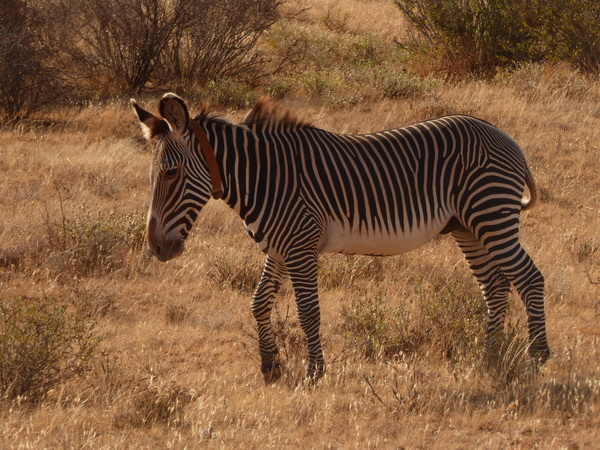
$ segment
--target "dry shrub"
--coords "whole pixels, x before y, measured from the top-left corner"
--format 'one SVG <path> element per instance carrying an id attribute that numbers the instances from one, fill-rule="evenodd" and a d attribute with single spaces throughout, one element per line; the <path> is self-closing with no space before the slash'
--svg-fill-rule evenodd
<path id="1" fill-rule="evenodd" d="M 8 262 L 13 262 L 25 271 L 46 266 L 54 276 L 64 273 L 83 275 L 100 275 L 112 273 L 127 266 L 127 262 L 133 253 L 140 253 L 143 247 L 145 231 L 145 217 L 140 213 L 128 213 L 118 214 L 111 212 L 104 214 L 99 212 L 95 213 L 83 205 L 74 213 L 67 214 L 61 203 L 57 216 L 55 218 L 46 205 L 46 212 L 42 226 L 24 233 L 19 249 L 11 249 Z"/>
<path id="2" fill-rule="evenodd" d="M 162 58 L 162 69 L 158 75 L 163 80 L 170 83 L 175 82 L 186 88 L 225 78 L 254 80 L 264 74 L 268 58 L 265 53 L 260 51 L 259 44 L 261 38 L 279 18 L 278 7 L 285 2 L 281 0 L 235 0 L 200 2 L 185 0 L 180 0 L 180 9 L 184 9 L 182 17 L 187 20 L 176 31 L 175 35 L 169 41 Z"/>
<path id="3" fill-rule="evenodd" d="M 83 314 L 81 308 L 76 307 L 69 301 L 44 297 L 39 298 L 23 297 L 14 299 L 4 299 L 0 304 L 0 394 L 7 399 L 21 398 L 33 402 L 41 400 L 49 390 L 77 375 L 82 375 L 88 370 L 98 339 L 94 331 L 95 323 L 91 318 Z"/>
<path id="4" fill-rule="evenodd" d="M 135 428 L 149 427 L 155 424 L 164 424 L 170 427 L 179 426 L 183 423 L 185 406 L 195 399 L 196 395 L 188 389 L 183 388 L 174 382 L 166 383 L 154 382 L 150 381 L 137 383 L 128 394 L 127 400 L 120 411 L 114 415 L 114 423 L 117 428 L 122 428 L 127 426 Z"/>
<path id="5" fill-rule="evenodd" d="M 172 427 L 180 426 L 184 420 L 184 408 L 198 396 L 193 390 L 184 388 L 175 382 L 164 380 L 151 369 L 134 364 L 132 360 L 109 351 L 104 351 L 99 357 L 94 360 L 87 380 L 90 388 L 82 394 L 84 400 L 88 403 L 107 408 L 112 407 L 112 421 L 114 426 L 120 429 L 129 427 L 136 428 L 152 427 L 155 423 Z"/>
<path id="6" fill-rule="evenodd" d="M 388 360 L 415 352 L 424 339 L 411 323 L 411 316 L 407 311 L 400 308 L 396 309 L 386 306 L 384 297 L 369 298 L 354 299 L 349 307 L 343 307 L 341 313 L 341 322 L 337 331 L 346 341 L 346 346 L 357 352 L 361 356 L 369 360 Z"/>
<path id="7" fill-rule="evenodd" d="M 249 293 L 253 292 L 258 282 L 261 272 L 261 264 L 253 264 L 251 259 L 242 255 L 234 249 L 228 249 L 222 248 L 218 257 L 214 259 L 209 272 L 207 273 L 208 277 L 218 284 L 234 290 Z"/>
<path id="8" fill-rule="evenodd" d="M 370 257 L 354 255 L 327 255 L 321 259 L 321 263 L 319 269 L 319 288 L 326 289 L 332 289 L 345 288 L 356 285 L 359 281 L 382 281 L 384 276 L 383 268 L 385 264 L 385 260 L 379 257 Z"/>
<path id="9" fill-rule="evenodd" d="M 499 366 L 493 367 L 479 364 L 473 365 L 447 366 L 447 373 L 436 373 L 418 354 L 406 359 L 401 363 L 391 364 L 387 376 L 379 376 L 377 380 L 364 376 L 372 393 L 382 405 L 396 416 L 420 416 L 432 414 L 444 418 L 463 414 L 473 417 L 491 412 L 495 415 L 513 419 L 528 417 L 565 417 L 576 416 L 583 420 L 593 414 L 593 407 L 600 399 L 600 382 L 597 377 L 581 375 L 583 361 L 578 358 L 571 347 L 551 371 L 539 370 L 525 357 L 528 345 L 516 328 L 511 328 L 504 341 Z"/>
<path id="10" fill-rule="evenodd" d="M 276 306 L 274 307 L 272 316 L 273 330 L 276 342 L 280 351 L 280 357 L 284 368 L 282 376 L 284 385 L 290 388 L 294 388 L 300 385 L 304 379 L 307 355 L 306 337 L 296 317 L 292 320 L 290 320 L 292 314 L 288 303 L 285 309 L 285 313 Z"/>
<path id="11" fill-rule="evenodd" d="M 495 77 L 495 81 L 512 87 L 521 95 L 531 102 L 547 101 L 549 99 L 556 99 L 583 101 L 595 98 L 593 79 L 573 70 L 563 63 L 546 64 L 534 63 L 526 63 L 518 66 L 512 70 L 498 71 Z"/>
<path id="12" fill-rule="evenodd" d="M 32 2 L 21 0 L 3 0 L 0 4 L 0 33 L 3 37 L 0 41 L 0 120 L 7 122 L 17 122 L 28 117 L 35 112 L 47 106 L 61 94 L 61 81 L 50 59 L 53 50 L 49 42 L 43 39 L 45 29 L 48 25 L 44 20 L 43 13 L 32 6 Z"/>
<path id="13" fill-rule="evenodd" d="M 487 309 L 480 290 L 470 274 L 452 275 L 448 278 L 434 277 L 429 286 L 424 279 L 415 289 L 418 299 L 416 300 L 422 315 L 422 324 L 419 328 L 427 330 L 426 334 L 432 348 L 437 351 L 446 359 L 450 361 L 458 361 L 475 358 L 480 354 L 483 346 L 485 328 L 487 316 Z"/>
<path id="14" fill-rule="evenodd" d="M 536 364 L 528 355 L 530 344 L 527 335 L 527 328 L 518 323 L 509 323 L 505 333 L 497 337 L 498 341 L 495 344 L 498 351 L 486 356 L 490 356 L 479 367 L 480 373 L 489 377 L 493 386 L 499 389 L 506 389 L 533 380 L 537 374 L 538 368 Z"/>
<path id="15" fill-rule="evenodd" d="M 190 314 L 190 309 L 183 304 L 168 303 L 165 308 L 165 319 L 167 324 L 174 325 L 180 324 L 184 322 L 188 318 Z"/>
<path id="16" fill-rule="evenodd" d="M 409 302 L 394 308 L 386 304 L 385 298 L 355 298 L 350 305 L 342 307 L 341 320 L 338 331 L 344 338 L 348 347 L 357 350 L 361 356 L 371 360 L 400 358 L 413 354 L 423 354 L 428 352 L 439 354 L 452 363 L 470 361 L 478 357 L 483 348 L 483 332 L 486 320 L 486 308 L 479 289 L 466 277 L 451 276 L 447 279 L 435 279 L 431 282 L 422 279 L 415 289 L 415 298 Z"/>
<path id="17" fill-rule="evenodd" d="M 282 383 L 289 388 L 294 388 L 300 385 L 304 379 L 306 363 L 308 354 L 305 335 L 294 312 L 290 310 L 290 304 L 283 305 L 276 303 L 273 308 L 271 318 L 273 335 L 279 351 L 279 359 L 282 365 Z M 243 343 L 246 352 L 259 369 L 261 363 L 258 348 L 258 331 L 256 323 L 253 319 L 246 319 L 242 322 L 238 322 L 237 327 L 241 333 L 250 344 Z"/>

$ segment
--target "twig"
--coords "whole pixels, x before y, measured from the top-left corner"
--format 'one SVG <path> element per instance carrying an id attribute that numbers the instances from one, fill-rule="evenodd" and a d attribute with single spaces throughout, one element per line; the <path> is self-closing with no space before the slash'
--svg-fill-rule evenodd
<path id="1" fill-rule="evenodd" d="M 596 285 L 600 284 L 600 281 L 593 281 L 591 276 L 589 272 L 589 271 L 586 270 L 586 273 L 589 281 L 591 285 Z"/>
<path id="2" fill-rule="evenodd" d="M 381 398 L 377 393 L 366 375 L 364 375 L 364 378 L 371 390 L 373 394 L 378 400 L 379 402 L 387 408 L 388 406 Z"/>

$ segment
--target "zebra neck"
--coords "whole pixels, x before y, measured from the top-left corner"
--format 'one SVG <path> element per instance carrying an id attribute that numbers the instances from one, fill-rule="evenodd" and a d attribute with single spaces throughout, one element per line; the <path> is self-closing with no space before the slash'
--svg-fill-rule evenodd
<path id="1" fill-rule="evenodd" d="M 258 180 L 261 169 L 261 156 L 265 151 L 265 143 L 247 128 L 233 124 L 219 122 L 217 123 L 209 124 L 210 134 L 209 138 L 215 151 L 215 156 L 222 176 L 223 192 L 223 200 L 245 220 L 254 203 L 253 199 L 257 195 L 256 190 L 261 190 L 261 184 Z"/>

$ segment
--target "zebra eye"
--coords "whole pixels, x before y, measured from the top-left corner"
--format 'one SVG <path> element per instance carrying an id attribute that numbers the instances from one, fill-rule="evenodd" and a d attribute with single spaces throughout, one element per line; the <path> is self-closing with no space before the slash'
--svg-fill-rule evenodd
<path id="1" fill-rule="evenodd" d="M 168 178 L 172 178 L 176 176 L 178 172 L 178 170 L 177 168 L 174 168 L 170 169 L 165 172 L 165 176 Z"/>

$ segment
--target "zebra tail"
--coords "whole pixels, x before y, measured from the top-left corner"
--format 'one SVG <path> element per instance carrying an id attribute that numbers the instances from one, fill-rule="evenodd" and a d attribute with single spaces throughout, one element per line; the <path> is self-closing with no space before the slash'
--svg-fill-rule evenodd
<path id="1" fill-rule="evenodd" d="M 527 187 L 529 191 L 529 197 L 522 200 L 521 205 L 523 211 L 532 207 L 537 203 L 538 197 L 538 191 L 531 172 L 527 164 L 525 164 L 525 182 Z"/>

